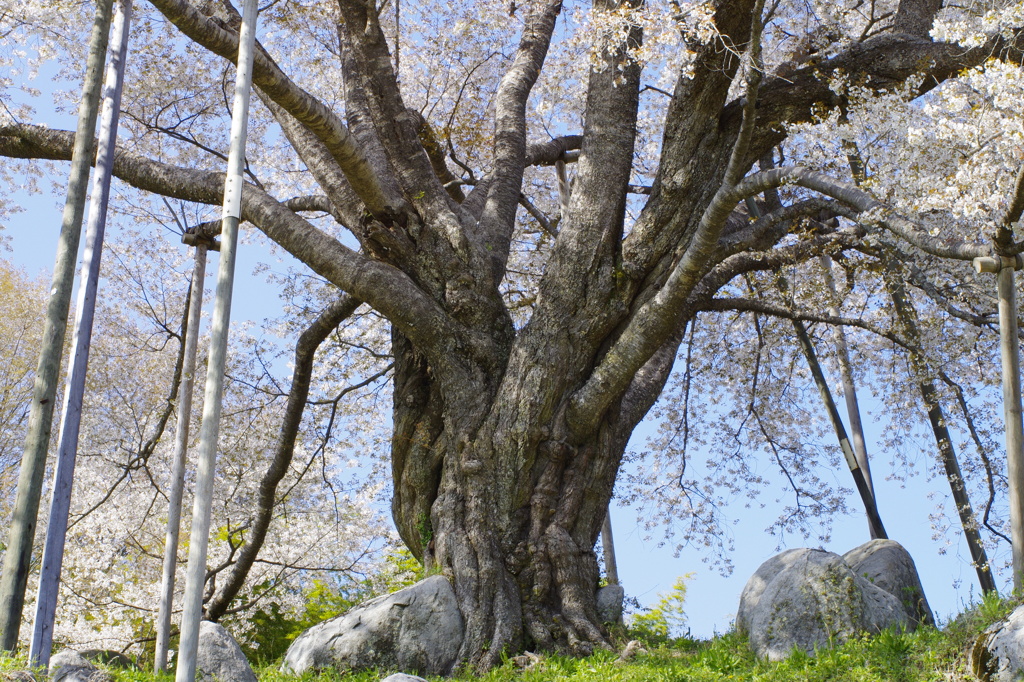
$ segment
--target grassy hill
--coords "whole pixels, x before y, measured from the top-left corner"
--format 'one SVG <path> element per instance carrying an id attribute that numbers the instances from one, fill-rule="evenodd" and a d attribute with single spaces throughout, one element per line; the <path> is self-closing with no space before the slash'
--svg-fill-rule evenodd
<path id="1" fill-rule="evenodd" d="M 708 640 L 655 638 L 643 643 L 644 649 L 625 662 L 615 652 L 602 651 L 583 659 L 549 655 L 515 657 L 483 676 L 461 674 L 457 680 L 487 682 L 714 682 L 737 681 L 768 682 L 950 682 L 976 679 L 971 673 L 967 650 L 983 629 L 1011 611 L 1018 602 L 988 598 L 939 628 L 923 628 L 913 633 L 889 630 L 873 636 L 865 636 L 837 647 L 820 649 L 814 656 L 799 651 L 784 662 L 759 661 L 751 654 L 743 637 L 731 632 Z M 275 662 L 256 671 L 261 682 L 378 682 L 387 672 L 309 674 L 298 678 L 279 673 Z M 110 670 L 117 682 L 170 682 L 174 676 Z M 25 670 L 24 660 L 0 657 L 0 679 L 8 679 L 4 671 Z M 617 639 L 623 646 L 635 632 L 622 631 Z"/>

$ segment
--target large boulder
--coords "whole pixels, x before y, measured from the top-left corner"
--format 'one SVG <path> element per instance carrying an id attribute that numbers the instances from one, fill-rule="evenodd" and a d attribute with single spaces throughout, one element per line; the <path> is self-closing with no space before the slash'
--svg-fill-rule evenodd
<path id="1" fill-rule="evenodd" d="M 751 647 L 758 656 L 772 660 L 783 660 L 797 648 L 812 654 L 816 648 L 841 643 L 862 632 L 878 632 L 888 627 L 900 625 L 914 627 L 898 598 L 853 571 L 840 556 L 826 551 L 803 548 L 788 550 L 766 561 L 749 580 L 742 593 L 737 616 L 737 628 L 749 636 Z"/>
<path id="2" fill-rule="evenodd" d="M 196 662 L 198 682 L 257 682 L 257 679 L 240 647 L 232 636 L 219 624 L 203 620 L 200 624 Z"/>
<path id="3" fill-rule="evenodd" d="M 979 636 L 970 652 L 972 670 L 977 677 L 984 682 L 1013 682 L 1021 679 L 1024 674 L 1024 605 L 1016 609 L 1006 618 L 990 626 Z"/>
<path id="4" fill-rule="evenodd" d="M 876 586 L 897 597 L 900 601 L 910 621 L 917 625 L 934 625 L 933 615 L 924 593 L 913 559 L 904 547 L 895 541 L 884 539 L 875 539 L 861 545 L 843 555 L 843 559 L 858 576 L 864 577 Z"/>
<path id="5" fill-rule="evenodd" d="M 447 579 L 440 575 L 430 577 L 412 586 L 391 594 L 368 601 L 333 619 L 319 624 L 301 634 L 288 649 L 282 668 L 283 672 L 299 675 L 309 670 L 330 668 L 359 670 L 372 668 L 411 671 L 421 674 L 446 675 L 451 674 L 459 660 L 459 653 L 464 635 L 464 627 L 453 590 Z"/>

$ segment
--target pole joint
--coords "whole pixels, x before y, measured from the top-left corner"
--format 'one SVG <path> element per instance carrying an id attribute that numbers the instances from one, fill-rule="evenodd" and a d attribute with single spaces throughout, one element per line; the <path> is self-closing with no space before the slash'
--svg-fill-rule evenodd
<path id="1" fill-rule="evenodd" d="M 183 233 L 181 239 L 182 243 L 192 247 L 204 246 L 211 251 L 220 251 L 220 243 L 212 237 L 208 237 L 202 234 L 198 231 L 190 231 L 195 228 L 190 228 L 190 230 Z"/>
<path id="2" fill-rule="evenodd" d="M 973 259 L 973 266 L 977 273 L 997 273 L 1004 269 L 1021 270 L 1024 266 L 1024 258 L 1019 254 L 1012 256 L 1003 256 L 999 255 L 978 257 Z"/>

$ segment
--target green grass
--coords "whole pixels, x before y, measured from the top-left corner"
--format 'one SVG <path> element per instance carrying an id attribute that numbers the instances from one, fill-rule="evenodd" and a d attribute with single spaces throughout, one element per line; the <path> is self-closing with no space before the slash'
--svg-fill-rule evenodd
<path id="1" fill-rule="evenodd" d="M 455 679 L 467 682 L 724 682 L 736 681 L 769 682 L 952 682 L 973 680 L 966 657 L 968 646 L 984 628 L 1009 613 L 1018 602 L 987 598 L 940 628 L 926 627 L 911 633 L 891 629 L 873 636 L 864 636 L 835 648 L 817 650 L 813 655 L 797 651 L 784 662 L 759 661 L 750 651 L 744 638 L 733 632 L 707 640 L 680 639 L 648 645 L 648 649 L 628 662 L 619 661 L 616 653 L 601 650 L 589 657 L 580 659 L 556 655 L 542 655 L 537 663 L 525 669 L 509 661 L 480 677 L 465 673 Z M 387 676 L 386 670 L 355 673 L 333 671 L 296 677 L 281 674 L 275 664 L 256 670 L 260 682 L 376 682 Z M 174 676 L 111 670 L 118 682 L 170 682 Z M 4 671 L 24 670 L 24 660 L 0 656 L 0 681 Z M 617 641 L 621 648 L 632 634 L 626 632 Z"/>

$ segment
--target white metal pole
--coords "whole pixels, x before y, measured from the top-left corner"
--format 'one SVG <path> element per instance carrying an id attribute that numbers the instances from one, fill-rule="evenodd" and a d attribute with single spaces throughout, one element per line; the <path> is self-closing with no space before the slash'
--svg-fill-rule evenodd
<path id="1" fill-rule="evenodd" d="M 70 503 L 93 321 L 117 131 L 131 13 L 131 0 L 123 0 L 118 3 L 113 22 L 113 39 L 111 43 L 111 60 L 107 69 L 102 108 L 95 174 L 91 197 L 84 255 L 80 275 L 80 288 L 77 302 L 70 368 L 62 414 L 57 462 L 55 472 L 30 651 L 30 659 L 35 665 L 48 666 L 52 644 L 53 628 Z"/>
<path id="2" fill-rule="evenodd" d="M 199 627 L 202 613 L 202 600 L 206 577 L 206 564 L 218 435 L 236 250 L 243 184 L 242 176 L 252 74 L 252 67 L 257 11 L 256 0 L 245 0 L 239 42 L 238 62 L 232 114 L 231 139 L 222 215 L 222 243 L 214 310 L 211 327 L 211 346 L 206 380 L 190 541 L 176 678 L 176 682 L 195 682 Z"/>
<path id="3" fill-rule="evenodd" d="M 1008 462 L 1009 498 L 1010 508 L 1014 594 L 1020 596 L 1024 583 L 1024 447 L 1024 428 L 1022 424 L 1020 372 L 1016 297 L 1015 292 L 1015 264 L 1013 258 L 1010 263 L 1003 262 L 998 277 L 999 312 L 1000 322 L 1004 408 L 1006 424 L 1006 441 Z"/>
<path id="4" fill-rule="evenodd" d="M 180 383 L 175 446 L 169 495 L 169 507 L 156 634 L 155 671 L 159 673 L 166 670 L 176 569 L 185 469 L 194 386 L 198 340 L 201 317 L 207 260 L 207 245 L 203 241 L 196 245 L 185 342 L 183 371 Z"/>
<path id="5" fill-rule="evenodd" d="M 994 258 L 983 257 L 974 259 L 975 269 L 979 272 L 998 272 L 998 306 L 1000 325 L 1002 376 L 1009 497 L 1009 511 L 1011 526 L 1013 581 L 1015 595 L 1020 596 L 1024 587 L 1024 427 L 1022 421 L 1018 330 L 1014 272 L 1021 267 L 1020 256 L 1010 258 L 998 256 Z"/>
<path id="6" fill-rule="evenodd" d="M 613 534 L 610 516 L 611 507 L 609 504 L 602 527 L 601 533 L 603 554 L 607 580 L 610 585 L 619 585 L 619 579 Z"/>

